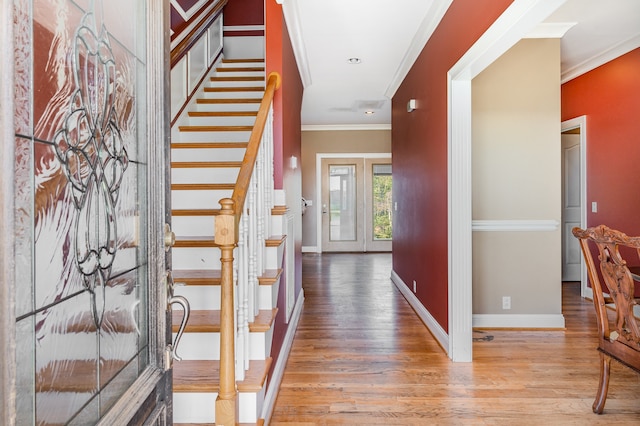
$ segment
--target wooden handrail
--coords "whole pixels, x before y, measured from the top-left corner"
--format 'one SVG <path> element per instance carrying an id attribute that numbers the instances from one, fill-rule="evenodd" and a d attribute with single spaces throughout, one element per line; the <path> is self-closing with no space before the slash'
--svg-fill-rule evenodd
<path id="1" fill-rule="evenodd" d="M 221 253 L 221 272 L 220 343 L 220 385 L 215 409 L 217 425 L 235 425 L 238 417 L 237 393 L 235 379 L 235 349 L 234 336 L 235 332 L 234 311 L 233 252 L 239 241 L 239 225 L 258 153 L 276 89 L 280 86 L 281 79 L 279 74 L 274 72 L 269 75 L 265 91 L 247 147 L 232 196 L 233 197 L 220 200 L 221 210 L 215 221 L 215 243 L 219 245 Z"/>
<path id="2" fill-rule="evenodd" d="M 232 198 L 235 205 L 235 212 L 236 220 L 239 220 L 241 214 L 244 206 L 250 181 L 256 161 L 260 144 L 272 102 L 275 94 L 275 90 L 279 88 L 281 81 L 280 75 L 276 72 L 271 72 L 268 77 L 265 92 L 257 114 L 255 124 L 251 133 L 249 141 L 238 176 Z"/>

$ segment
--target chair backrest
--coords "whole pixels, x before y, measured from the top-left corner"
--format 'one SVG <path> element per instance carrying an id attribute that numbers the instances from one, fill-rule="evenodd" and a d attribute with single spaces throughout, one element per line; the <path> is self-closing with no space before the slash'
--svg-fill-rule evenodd
<path id="1" fill-rule="evenodd" d="M 603 342 L 608 352 L 612 349 L 611 345 L 622 344 L 628 347 L 624 352 L 630 349 L 640 352 L 640 330 L 637 320 L 634 315 L 634 307 L 636 303 L 634 297 L 634 281 L 626 261 L 622 256 L 619 249 L 624 246 L 634 249 L 636 255 L 634 261 L 640 264 L 640 237 L 630 237 L 620 231 L 614 230 L 604 225 L 583 229 L 577 227 L 572 230 L 574 236 L 579 239 L 581 247 L 587 266 L 589 279 L 592 285 L 594 301 L 597 317 L 601 349 L 604 349 Z M 613 302 L 615 310 L 615 319 L 609 319 L 607 304 Z M 594 255 L 589 246 L 590 241 L 597 249 L 600 274 L 599 274 Z M 600 275 L 607 287 L 601 286 Z M 604 292 L 608 292 L 611 298 L 605 298 Z M 632 252 L 626 249 L 625 253 Z"/>

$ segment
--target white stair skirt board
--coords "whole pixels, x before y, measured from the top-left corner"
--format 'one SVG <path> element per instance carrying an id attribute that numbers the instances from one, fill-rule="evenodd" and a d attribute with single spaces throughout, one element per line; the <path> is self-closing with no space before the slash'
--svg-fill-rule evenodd
<path id="1" fill-rule="evenodd" d="M 449 348 L 449 337 L 445 330 L 440 325 L 427 310 L 424 306 L 409 289 L 409 288 L 397 274 L 393 269 L 391 272 L 391 280 L 401 292 L 405 298 L 416 312 L 422 321 L 443 348 Z"/>
<path id="2" fill-rule="evenodd" d="M 318 247 L 316 246 L 302 246 L 302 252 L 305 253 L 320 253 L 320 251 L 318 251 Z"/>
<path id="3" fill-rule="evenodd" d="M 286 365 L 290 352 L 300 318 L 304 301 L 304 290 L 301 290 L 299 294 L 289 322 L 289 326 L 285 335 L 279 355 L 274 368 L 269 388 L 265 395 L 263 409 L 260 418 L 265 419 L 267 425 L 271 418 Z"/>
<path id="4" fill-rule="evenodd" d="M 564 316 L 560 314 L 473 314 L 473 327 L 480 328 L 550 328 L 565 329 L 565 324 Z"/>

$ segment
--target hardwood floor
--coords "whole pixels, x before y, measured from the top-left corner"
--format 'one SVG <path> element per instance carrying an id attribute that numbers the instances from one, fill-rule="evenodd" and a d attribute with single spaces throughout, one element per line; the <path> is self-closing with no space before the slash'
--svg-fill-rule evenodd
<path id="1" fill-rule="evenodd" d="M 433 425 L 605 425 L 640 424 L 640 376 L 613 361 L 609 394 L 603 415 L 593 414 L 591 409 L 598 382 L 598 354 L 596 350 L 595 317 L 591 301 L 580 298 L 578 282 L 563 284 L 563 301 L 566 331 L 479 330 L 474 334 L 474 363 L 452 363 L 390 280 L 391 258 L 390 254 L 303 254 L 303 284 L 306 300 L 270 425 Z"/>

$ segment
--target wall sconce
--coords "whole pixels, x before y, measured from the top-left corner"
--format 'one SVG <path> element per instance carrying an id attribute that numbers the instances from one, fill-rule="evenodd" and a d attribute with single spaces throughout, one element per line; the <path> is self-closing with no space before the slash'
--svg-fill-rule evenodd
<path id="1" fill-rule="evenodd" d="M 290 165 L 291 169 L 297 169 L 298 165 L 298 160 L 296 156 L 291 156 L 290 159 Z"/>
<path id="2" fill-rule="evenodd" d="M 413 111 L 417 108 L 417 104 L 416 99 L 410 99 L 407 104 L 407 112 L 409 112 L 409 113 Z"/>

